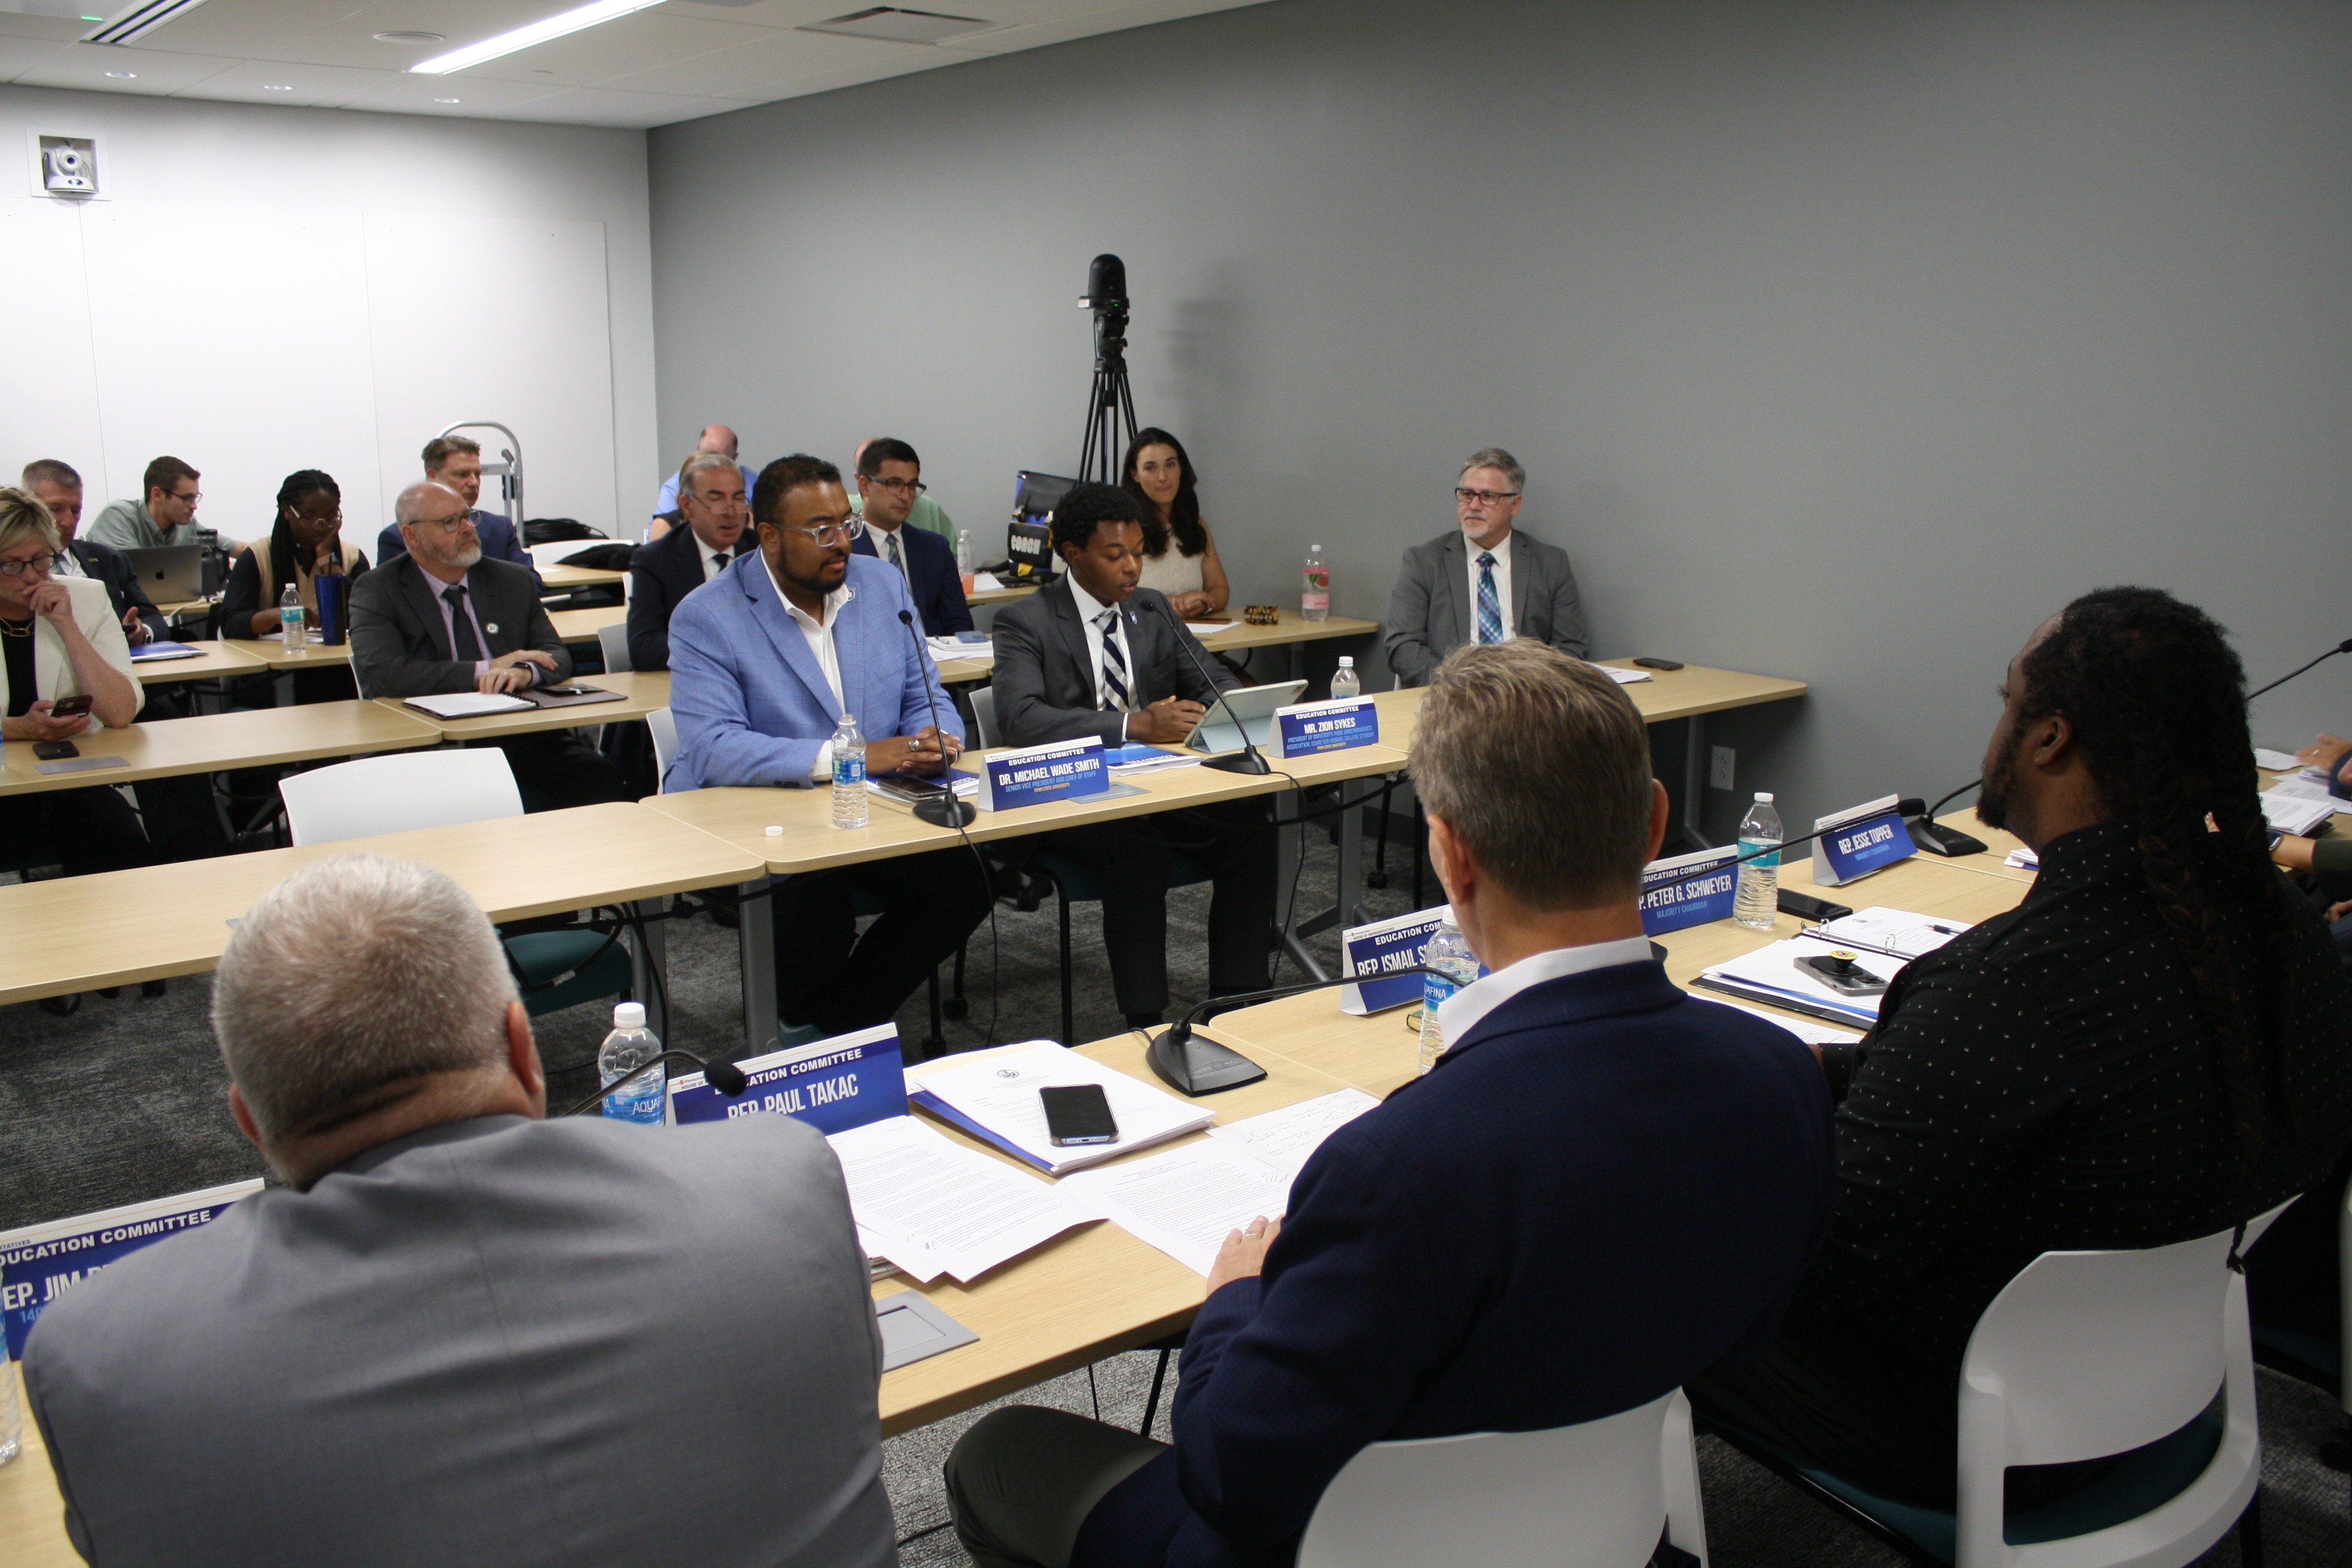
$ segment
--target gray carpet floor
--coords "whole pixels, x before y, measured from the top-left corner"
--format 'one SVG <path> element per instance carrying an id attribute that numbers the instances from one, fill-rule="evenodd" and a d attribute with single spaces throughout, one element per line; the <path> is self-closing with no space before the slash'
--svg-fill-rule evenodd
<path id="1" fill-rule="evenodd" d="M 61 1020 L 29 1004 L 0 1008 L 0 1229 L 258 1174 L 260 1163 L 229 1121 L 225 1079 L 207 1028 L 208 978 L 173 981 L 162 998 L 85 996 L 76 1015 Z M 1904 1560 L 1710 1437 L 1701 1441 L 1701 1472 L 1713 1560 L 1734 1568 L 1880 1568 Z M 2352 1562 L 2346 1478 L 2317 1464 L 2317 1445 L 2343 1416 L 2319 1390 L 2265 1373 L 2261 1377 L 2268 1562 L 2275 1568 L 2338 1568 Z M 1052 900 L 1028 914 L 1002 903 L 969 947 L 970 1016 L 946 1024 L 950 1048 L 1055 1036 L 1060 1027 L 1056 921 Z M 738 1054 L 740 1010 L 735 934 L 699 918 L 669 925 L 670 1043 L 697 1052 Z M 909 1566 L 968 1563 L 944 1522 L 939 1462 L 984 1407 L 888 1441 L 885 1473 Z M 1155 1358 L 1138 1352 L 1023 1391 L 1011 1399 L 1100 1415 L 1133 1428 L 1139 1422 Z M 592 1005 L 535 1021 L 555 1102 L 567 1102 L 593 1089 L 593 1058 L 610 1015 Z M 1083 1040 L 1115 1033 L 1121 1026 L 1102 966 L 1098 910 L 1081 905 L 1074 912 L 1076 1034 Z M 1171 988 L 1179 1007 L 1205 994 L 1206 887 L 1171 893 Z M 1305 911 L 1331 902 L 1337 857 L 1319 834 L 1307 833 L 1298 903 Z M 1367 894 L 1367 919 L 1410 909 L 1408 864 L 1394 856 L 1391 887 Z M 918 992 L 898 1017 L 902 1039 L 919 1041 L 928 1030 L 927 1000 Z M 2235 1542 L 2224 1541 L 2201 1563 L 2236 1564 Z M 1336 958 L 1336 939 L 1327 934 L 1311 944 L 1328 967 Z M 1300 978 L 1286 961 L 1276 979 Z M 1156 1436 L 1167 1436 L 1164 1398 Z"/>

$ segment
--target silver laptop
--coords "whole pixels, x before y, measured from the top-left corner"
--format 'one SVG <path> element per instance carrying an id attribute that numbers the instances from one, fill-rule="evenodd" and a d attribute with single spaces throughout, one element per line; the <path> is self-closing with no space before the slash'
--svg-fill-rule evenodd
<path id="1" fill-rule="evenodd" d="M 1232 689 L 1210 708 L 1208 713 L 1185 742 L 1187 749 L 1215 755 L 1242 750 L 1242 733 L 1245 731 L 1251 742 L 1263 750 L 1270 746 L 1274 710 L 1298 701 L 1307 684 L 1303 679 Z"/>
<path id="2" fill-rule="evenodd" d="M 124 552 L 151 600 L 162 607 L 203 598 L 203 546 L 193 544 L 125 549 Z"/>

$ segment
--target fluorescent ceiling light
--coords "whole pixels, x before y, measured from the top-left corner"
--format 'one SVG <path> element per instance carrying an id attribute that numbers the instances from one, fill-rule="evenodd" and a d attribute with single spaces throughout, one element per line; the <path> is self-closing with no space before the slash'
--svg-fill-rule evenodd
<path id="1" fill-rule="evenodd" d="M 205 3 L 205 0 L 142 0 L 83 36 L 82 41 L 89 43 L 123 45 L 134 42 Z"/>
<path id="2" fill-rule="evenodd" d="M 589 3 L 536 22 L 409 66 L 410 73 L 448 74 L 661 4 L 661 0 L 593 0 Z"/>

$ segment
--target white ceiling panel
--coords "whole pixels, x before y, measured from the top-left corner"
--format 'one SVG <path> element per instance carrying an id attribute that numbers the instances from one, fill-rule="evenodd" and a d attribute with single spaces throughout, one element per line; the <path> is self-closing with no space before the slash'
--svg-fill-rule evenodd
<path id="1" fill-rule="evenodd" d="M 991 28 L 935 47 L 797 31 L 801 26 L 861 9 L 860 0 L 760 0 L 744 6 L 676 0 L 444 77 L 418 77 L 407 68 L 425 58 L 558 14 L 575 0 L 208 0 L 125 49 L 77 43 L 90 22 L 0 12 L 0 79 L 44 86 L 228 100 L 606 126 L 649 127 L 1196 14 L 1260 3 L 1253 0 L 919 0 L 909 7 L 984 19 Z M 383 44 L 373 35 L 395 31 L 440 34 L 436 42 Z M 110 15 L 126 0 L 102 0 Z"/>

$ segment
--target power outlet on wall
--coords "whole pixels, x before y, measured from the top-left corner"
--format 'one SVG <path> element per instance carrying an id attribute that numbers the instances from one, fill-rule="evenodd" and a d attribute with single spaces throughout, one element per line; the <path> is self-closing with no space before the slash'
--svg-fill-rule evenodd
<path id="1" fill-rule="evenodd" d="M 1711 752 L 1709 785 L 1712 789 L 1728 791 L 1734 789 L 1735 763 L 1735 749 L 1724 746 L 1713 746 Z"/>

